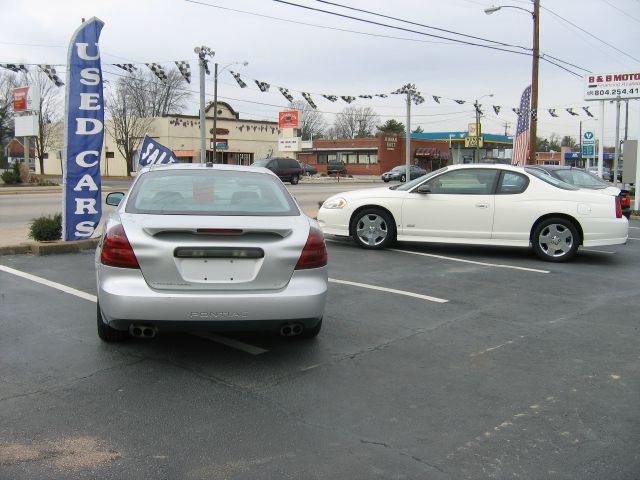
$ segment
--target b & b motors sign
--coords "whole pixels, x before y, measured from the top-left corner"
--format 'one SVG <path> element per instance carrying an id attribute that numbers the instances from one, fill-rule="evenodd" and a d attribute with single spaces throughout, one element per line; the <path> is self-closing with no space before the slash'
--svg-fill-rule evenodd
<path id="1" fill-rule="evenodd" d="M 279 112 L 279 129 L 292 128 L 299 128 L 299 111 L 285 111 L 283 112 Z"/>
<path id="2" fill-rule="evenodd" d="M 599 100 L 632 99 L 640 98 L 640 71 L 631 71 L 631 72 L 588 74 L 584 76 L 585 88 L 585 101 Z"/>

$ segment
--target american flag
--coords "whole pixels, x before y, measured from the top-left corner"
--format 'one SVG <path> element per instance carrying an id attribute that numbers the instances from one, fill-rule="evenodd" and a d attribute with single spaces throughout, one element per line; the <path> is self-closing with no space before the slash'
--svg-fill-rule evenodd
<path id="1" fill-rule="evenodd" d="M 513 149 L 512 164 L 517 165 L 526 165 L 529 156 L 530 134 L 530 108 L 531 86 L 528 86 L 524 91 L 522 95 L 519 109 L 517 126 Z"/>

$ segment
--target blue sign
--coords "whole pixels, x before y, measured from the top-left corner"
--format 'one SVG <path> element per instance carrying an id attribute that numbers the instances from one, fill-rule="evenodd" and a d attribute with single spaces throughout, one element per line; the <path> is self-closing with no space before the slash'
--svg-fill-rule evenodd
<path id="1" fill-rule="evenodd" d="M 63 185 L 63 239 L 68 241 L 84 239 L 93 235 L 101 219 L 101 191 L 100 162 L 104 136 L 104 108 L 102 74 L 98 41 L 104 22 L 94 17 L 82 24 L 73 34 L 68 51 L 65 107 L 64 154 L 65 164 Z"/>
<path id="2" fill-rule="evenodd" d="M 156 141 L 146 135 L 145 136 L 140 152 L 140 158 L 139 162 L 140 166 L 145 166 L 159 164 L 168 164 L 176 162 L 173 152 L 168 148 Z"/>
<path id="3" fill-rule="evenodd" d="M 583 145 L 582 150 L 582 158 L 593 158 L 595 155 L 595 146 L 593 145 Z"/>

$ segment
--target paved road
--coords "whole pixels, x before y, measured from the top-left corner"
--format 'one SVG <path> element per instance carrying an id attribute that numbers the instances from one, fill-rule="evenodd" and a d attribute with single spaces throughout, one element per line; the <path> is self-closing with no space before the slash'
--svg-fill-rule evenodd
<path id="1" fill-rule="evenodd" d="M 329 242 L 330 289 L 323 330 L 314 342 L 298 342 L 267 335 L 234 335 L 227 343 L 185 334 L 161 334 L 157 339 L 106 346 L 97 339 L 95 323 L 93 252 L 48 257 L 0 256 L 0 479 L 164 479 L 455 480 L 511 479 L 542 480 L 636 480 L 640 471 L 640 358 L 638 354 L 638 313 L 640 309 L 640 222 L 633 220 L 630 245 L 582 250 L 571 264 L 552 264 L 539 261 L 524 249 L 401 245 L 395 250 L 372 252 L 356 248 L 351 242 Z M 16 269 L 81 291 L 82 297 L 15 275 Z M 413 293 L 450 300 L 443 304 L 401 294 Z"/>
<path id="2" fill-rule="evenodd" d="M 11 195 L 0 195 L 0 246 L 17 244 L 27 240 L 28 228 L 31 219 L 44 215 L 49 215 L 61 212 L 62 193 L 58 192 Z M 295 197 L 305 212 L 314 217 L 318 208 L 318 203 L 323 201 L 330 196 L 341 191 L 364 188 L 382 187 L 382 183 L 374 183 L 356 184 L 348 183 L 336 184 L 311 184 L 287 185 L 287 187 Z M 104 202 L 105 193 L 103 195 L 103 210 L 105 214 L 113 210 L 113 207 L 107 206 Z M 109 186 L 115 188 L 119 186 L 126 190 L 127 184 L 120 182 L 120 185 L 113 184 Z"/>

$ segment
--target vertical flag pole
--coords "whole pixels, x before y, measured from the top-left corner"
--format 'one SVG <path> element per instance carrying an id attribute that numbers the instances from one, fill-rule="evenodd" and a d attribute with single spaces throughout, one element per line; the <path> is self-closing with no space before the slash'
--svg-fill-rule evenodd
<path id="1" fill-rule="evenodd" d="M 205 105 L 205 58 L 203 53 L 199 61 L 199 70 L 200 90 L 199 94 L 200 98 L 200 163 L 206 163 L 206 128 Z"/>
<path id="2" fill-rule="evenodd" d="M 411 139 L 410 126 L 411 97 L 412 94 L 411 91 L 407 91 L 407 111 L 406 140 L 405 151 L 406 173 L 406 182 L 410 182 L 410 143 Z"/>
<path id="3" fill-rule="evenodd" d="M 603 173 L 604 153 L 605 119 L 605 102 L 603 99 L 600 103 L 600 138 L 598 150 L 598 174 L 602 179 Z"/>

